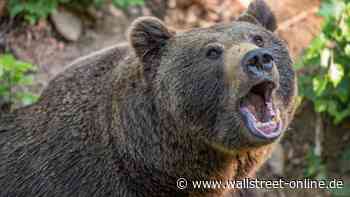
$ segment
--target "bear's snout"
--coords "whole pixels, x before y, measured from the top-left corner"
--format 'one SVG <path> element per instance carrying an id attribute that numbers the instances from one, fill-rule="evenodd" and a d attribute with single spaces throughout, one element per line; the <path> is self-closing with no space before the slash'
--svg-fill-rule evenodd
<path id="1" fill-rule="evenodd" d="M 249 51 L 243 58 L 241 64 L 243 66 L 244 70 L 248 75 L 249 77 L 254 78 L 263 78 L 265 74 L 266 75 L 270 75 L 274 66 L 274 59 L 272 55 L 268 50 L 259 48 Z"/>

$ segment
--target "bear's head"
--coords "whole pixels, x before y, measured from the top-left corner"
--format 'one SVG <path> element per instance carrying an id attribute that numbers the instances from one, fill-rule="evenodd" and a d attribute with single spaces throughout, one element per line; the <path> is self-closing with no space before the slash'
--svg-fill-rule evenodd
<path id="1" fill-rule="evenodd" d="M 207 28 L 200 28 L 181 33 L 175 33 L 167 28 L 160 20 L 150 17 L 143 17 L 135 21 L 129 31 L 129 39 L 132 47 L 143 67 L 143 75 L 157 102 L 157 108 L 164 114 L 160 117 L 166 117 L 177 124 L 179 132 L 185 132 L 184 136 L 197 136 L 205 142 L 229 151 L 244 147 L 258 146 L 271 143 L 279 139 L 288 126 L 294 109 L 294 99 L 296 94 L 295 79 L 295 74 L 291 66 L 292 62 L 287 48 L 284 42 L 273 33 L 276 29 L 276 19 L 263 0 L 255 0 L 249 7 L 247 11 L 235 21 L 229 24 L 220 24 Z"/>

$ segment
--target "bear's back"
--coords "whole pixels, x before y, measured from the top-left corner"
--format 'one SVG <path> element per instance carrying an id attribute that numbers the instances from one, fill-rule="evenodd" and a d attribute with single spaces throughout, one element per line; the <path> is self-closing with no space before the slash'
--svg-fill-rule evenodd
<path id="1" fill-rule="evenodd" d="M 105 176 L 113 167 L 109 159 L 114 154 L 107 148 L 102 148 L 109 145 L 110 136 L 111 106 L 113 71 L 129 52 L 128 45 L 118 45 L 97 52 L 93 54 L 79 59 L 75 61 L 50 81 L 49 85 L 44 89 L 38 102 L 30 106 L 16 110 L 14 113 L 1 117 L 0 126 L 0 196 L 12 195 L 17 196 L 28 196 L 36 194 L 46 196 L 56 196 L 49 191 L 61 191 L 61 196 L 70 196 L 75 187 L 81 188 L 80 194 L 88 193 L 97 190 L 93 187 L 84 188 L 83 183 L 91 181 L 89 175 L 100 176 L 99 180 L 107 182 L 111 181 Z M 80 170 L 78 172 L 72 166 Z"/>

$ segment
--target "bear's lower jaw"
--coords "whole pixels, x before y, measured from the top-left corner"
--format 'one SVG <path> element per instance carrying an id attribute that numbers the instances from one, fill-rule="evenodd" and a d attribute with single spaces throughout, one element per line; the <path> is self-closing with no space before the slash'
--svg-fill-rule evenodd
<path id="1" fill-rule="evenodd" d="M 261 122 L 258 120 L 256 120 L 252 112 L 247 108 L 244 107 L 240 109 L 241 114 L 243 117 L 243 121 L 248 131 L 256 137 L 263 140 L 272 140 L 276 139 L 282 134 L 282 130 L 283 126 L 282 121 L 279 120 L 281 119 L 276 119 L 265 122 Z"/>

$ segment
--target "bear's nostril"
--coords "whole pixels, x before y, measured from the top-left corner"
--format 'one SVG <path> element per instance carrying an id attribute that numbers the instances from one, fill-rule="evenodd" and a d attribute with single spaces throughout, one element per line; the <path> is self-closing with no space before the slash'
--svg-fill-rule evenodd
<path id="1" fill-rule="evenodd" d="M 259 57 L 257 56 L 253 56 L 249 61 L 248 59 L 248 64 L 251 65 L 255 65 L 259 64 Z"/>
<path id="2" fill-rule="evenodd" d="M 263 68 L 266 71 L 271 71 L 273 67 L 273 61 L 274 61 L 273 57 L 269 54 L 265 54 L 264 53 L 262 62 Z"/>
<path id="3" fill-rule="evenodd" d="M 261 57 L 263 57 L 262 63 L 264 64 L 268 64 L 272 62 L 273 61 L 273 57 L 269 54 L 265 53 L 267 54 L 265 54 Z"/>

